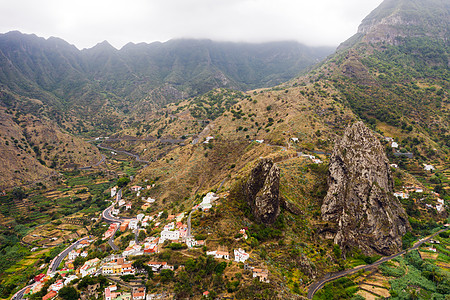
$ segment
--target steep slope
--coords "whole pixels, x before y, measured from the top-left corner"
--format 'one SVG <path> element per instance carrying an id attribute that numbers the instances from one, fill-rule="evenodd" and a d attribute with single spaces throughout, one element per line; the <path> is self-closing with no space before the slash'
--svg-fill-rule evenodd
<path id="1" fill-rule="evenodd" d="M 121 120 L 128 114 L 137 115 L 135 108 L 139 107 L 139 115 L 156 107 L 187 97 L 202 94 L 214 88 L 225 87 L 243 90 L 251 88 L 268 86 L 288 80 L 324 57 L 332 51 L 328 48 L 310 48 L 293 42 L 257 44 L 221 43 L 204 40 L 174 40 L 164 43 L 140 44 L 128 44 L 118 51 L 105 41 L 92 48 L 80 51 L 61 39 L 53 38 L 46 40 L 33 35 L 26 35 L 15 31 L 0 35 L 0 80 L 3 89 L 19 95 L 41 100 L 48 108 L 57 112 L 48 115 L 61 115 L 55 119 L 61 124 L 66 120 L 66 126 L 71 129 L 70 123 L 81 121 L 87 129 L 97 128 L 106 122 L 111 126 L 103 126 L 103 130 L 120 128 L 120 122 L 110 122 L 107 116 L 112 115 Z M 143 100 L 146 104 L 140 105 Z"/>
<path id="2" fill-rule="evenodd" d="M 9 189 L 18 186 L 26 186 L 39 181 L 49 182 L 52 177 L 59 175 L 57 170 L 72 169 L 80 167 L 93 166 L 101 160 L 101 155 L 96 147 L 74 136 L 62 131 L 57 124 L 44 116 L 38 117 L 31 114 L 27 114 L 0 106 L 0 171 L 2 175 L 0 179 L 0 190 Z M 33 102 L 38 106 L 42 104 L 37 100 L 28 99 L 29 103 Z M 4 93 L 0 93 L 5 98 L 9 98 Z"/>
<path id="3" fill-rule="evenodd" d="M 406 214 L 399 202 L 393 195 L 393 181 L 387 157 L 381 144 L 370 130 L 360 121 L 347 128 L 343 137 L 336 143 L 330 159 L 329 171 L 330 175 L 328 182 L 329 188 L 321 208 L 323 219 L 332 223 L 336 228 L 336 234 L 333 241 L 348 253 L 354 247 L 360 248 L 367 254 L 380 253 L 384 255 L 388 255 L 398 252 L 402 246 L 402 236 L 410 229 Z"/>

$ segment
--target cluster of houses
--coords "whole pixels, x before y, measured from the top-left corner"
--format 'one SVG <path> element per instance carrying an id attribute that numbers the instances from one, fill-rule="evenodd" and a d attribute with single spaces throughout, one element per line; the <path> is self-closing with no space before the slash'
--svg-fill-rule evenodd
<path id="1" fill-rule="evenodd" d="M 439 198 L 437 198 L 437 204 L 434 206 L 430 204 L 426 204 L 427 209 L 428 208 L 433 208 L 431 209 L 435 208 L 439 213 L 441 213 L 445 211 L 445 203 L 443 199 Z"/>
<path id="2" fill-rule="evenodd" d="M 105 288 L 104 292 L 105 298 L 105 300 L 142 300 L 146 299 L 146 291 L 145 287 L 137 287 L 133 288 L 131 293 L 127 293 L 118 291 L 116 285 L 110 285 L 109 287 Z"/>
<path id="3" fill-rule="evenodd" d="M 408 199 L 410 195 L 410 193 L 422 193 L 424 192 L 423 188 L 414 186 L 406 186 L 408 187 L 403 187 L 403 190 L 398 192 L 394 192 L 393 195 L 398 198 L 399 197 L 403 199 Z"/>
<path id="4" fill-rule="evenodd" d="M 207 251 L 206 253 L 207 255 L 211 255 L 215 257 L 215 258 L 228 260 L 230 259 L 230 255 L 228 251 L 224 249 L 217 249 L 219 250 Z M 251 256 L 242 249 L 240 248 L 234 250 L 234 258 L 235 262 L 245 262 Z"/>
<path id="5" fill-rule="evenodd" d="M 109 276 L 135 275 L 136 271 L 134 267 L 133 267 L 131 262 L 127 261 L 125 257 L 115 256 L 111 256 L 107 258 L 106 258 L 104 263 L 103 264 L 99 266 L 99 270 L 101 270 L 102 275 Z"/>
<path id="6" fill-rule="evenodd" d="M 50 299 L 54 298 L 57 294 L 59 290 L 60 290 L 65 286 L 69 284 L 79 277 L 75 275 L 68 275 L 70 270 L 63 269 L 58 272 L 63 278 L 56 281 L 47 288 L 48 293 L 42 299 Z M 41 291 L 45 284 L 57 274 L 43 274 L 43 273 L 34 277 L 34 283 L 25 290 L 24 295 L 26 297 L 37 292 Z"/>
<path id="7" fill-rule="evenodd" d="M 393 194 L 395 197 L 403 199 L 409 199 L 410 195 L 410 193 L 424 193 L 424 192 L 423 188 L 414 186 L 406 186 L 408 187 L 403 187 L 403 191 L 395 192 Z M 441 196 L 437 193 L 433 192 L 430 193 L 436 197 L 437 204 L 435 205 L 429 204 L 425 204 L 426 207 L 431 209 L 435 209 L 440 213 L 444 212 L 445 210 L 445 203 L 443 199 L 439 198 Z"/>

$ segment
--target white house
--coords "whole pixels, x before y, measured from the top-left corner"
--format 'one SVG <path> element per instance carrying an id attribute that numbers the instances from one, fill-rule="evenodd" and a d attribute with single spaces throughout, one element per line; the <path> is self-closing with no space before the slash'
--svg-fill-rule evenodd
<path id="1" fill-rule="evenodd" d="M 294 137 L 290 139 L 292 140 L 292 141 L 296 143 L 299 142 L 299 139 L 295 137 Z"/>
<path id="2" fill-rule="evenodd" d="M 393 195 L 398 198 L 399 197 L 403 199 L 407 199 L 409 198 L 409 194 L 402 192 L 395 192 Z"/>
<path id="3" fill-rule="evenodd" d="M 131 189 L 131 191 L 137 192 L 141 190 L 143 188 L 140 186 L 132 186 Z"/>
<path id="4" fill-rule="evenodd" d="M 207 251 L 206 255 L 212 255 L 216 258 L 219 258 L 228 260 L 229 258 L 229 252 L 227 251 L 222 251 L 218 250 L 216 251 Z"/>
<path id="5" fill-rule="evenodd" d="M 246 251 L 240 248 L 238 249 L 234 249 L 234 254 L 236 263 L 237 262 L 244 262 L 249 258 L 249 254 L 245 252 Z"/>
<path id="6" fill-rule="evenodd" d="M 392 148 L 398 148 L 399 146 L 397 142 L 392 142 L 391 145 Z"/>
<path id="7" fill-rule="evenodd" d="M 171 231 L 163 230 L 161 233 L 161 237 L 159 243 L 163 243 L 166 240 L 178 240 L 180 238 L 179 231 Z"/>
<path id="8" fill-rule="evenodd" d="M 75 258 L 76 258 L 81 254 L 75 250 L 73 250 L 69 252 L 68 256 L 68 260 L 75 260 Z"/>
<path id="9" fill-rule="evenodd" d="M 202 209 L 203 210 L 209 210 L 211 207 L 212 209 L 212 203 L 213 201 L 218 199 L 220 197 L 214 196 L 216 195 L 212 192 L 210 192 L 203 198 L 202 203 L 200 203 L 198 207 Z"/>
<path id="10" fill-rule="evenodd" d="M 53 291 L 57 292 L 63 288 L 64 287 L 64 283 L 62 279 L 58 280 L 56 282 L 49 286 L 48 290 L 51 291 Z"/>
<path id="11" fill-rule="evenodd" d="M 117 186 L 116 186 L 112 188 L 111 191 L 111 198 L 112 198 L 116 195 L 117 191 Z"/>
<path id="12" fill-rule="evenodd" d="M 434 171 L 435 169 L 436 168 L 432 165 L 423 164 L 424 166 L 424 170 L 427 171 Z"/>
<path id="13" fill-rule="evenodd" d="M 396 164 L 390 164 L 390 167 L 395 168 L 397 169 L 398 167 L 398 165 Z"/>
<path id="14" fill-rule="evenodd" d="M 202 143 L 207 144 L 208 144 L 210 140 L 215 139 L 211 136 L 207 136 L 209 137 L 206 137 L 204 142 Z"/>
<path id="15" fill-rule="evenodd" d="M 255 140 L 256 142 L 261 144 L 265 142 L 264 141 L 263 139 L 259 140 Z"/>
<path id="16" fill-rule="evenodd" d="M 130 230 L 132 230 L 137 229 L 138 225 L 138 222 L 140 222 L 136 219 L 131 219 L 128 226 Z"/>
<path id="17" fill-rule="evenodd" d="M 153 203 L 157 200 L 150 197 L 148 197 L 145 201 L 145 202 L 149 203 Z"/>
<path id="18" fill-rule="evenodd" d="M 438 197 L 438 204 L 436 206 L 436 210 L 439 212 L 443 212 L 445 210 L 444 205 L 444 201 L 443 199 L 439 199 Z"/>
<path id="19" fill-rule="evenodd" d="M 127 247 L 125 251 L 124 250 L 122 254 L 125 258 L 127 256 L 131 256 L 142 255 L 143 253 L 143 251 L 141 251 L 142 247 L 143 246 L 138 245 L 134 245 L 131 247 Z"/>
<path id="20" fill-rule="evenodd" d="M 68 285 L 68 284 L 76 279 L 77 279 L 79 278 L 75 275 L 70 275 L 66 277 L 64 281 L 64 285 Z"/>
<path id="21" fill-rule="evenodd" d="M 170 223 L 164 226 L 164 230 L 167 231 L 169 231 L 175 229 L 175 223 L 173 222 Z"/>

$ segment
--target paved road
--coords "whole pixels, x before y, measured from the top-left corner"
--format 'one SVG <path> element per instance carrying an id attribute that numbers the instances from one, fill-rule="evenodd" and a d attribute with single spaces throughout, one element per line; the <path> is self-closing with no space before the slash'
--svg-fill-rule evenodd
<path id="1" fill-rule="evenodd" d="M 120 189 L 117 193 L 116 200 L 112 205 L 105 209 L 102 213 L 102 218 L 108 223 L 117 223 L 122 224 L 123 220 L 119 218 L 117 218 L 111 215 L 111 211 L 114 206 L 117 202 L 121 200 L 122 194 L 122 189 Z M 116 229 L 113 233 L 108 241 L 108 243 L 114 251 L 120 250 L 119 249 L 119 248 L 114 242 L 114 238 L 116 231 L 117 233 L 118 228 L 116 228 Z"/>
<path id="2" fill-rule="evenodd" d="M 406 250 L 404 250 L 388 257 L 384 257 L 372 264 L 363 266 L 356 267 L 356 268 L 335 273 L 329 273 L 325 275 L 322 279 L 311 284 L 308 290 L 307 298 L 312 299 L 315 293 L 323 287 L 327 283 L 335 280 L 342 277 L 355 273 L 360 270 L 370 269 L 374 267 L 378 266 L 383 263 L 406 253 Z M 409 251 L 418 249 L 420 245 L 428 241 L 438 234 L 449 229 L 450 228 L 446 228 L 439 231 L 434 234 L 422 239 L 415 243 L 412 247 L 407 250 Z"/>
<path id="3" fill-rule="evenodd" d="M 47 272 L 47 274 L 51 273 L 56 272 L 59 266 L 62 261 L 69 253 L 71 251 L 82 241 L 88 239 L 88 237 L 85 237 L 77 241 L 67 248 L 56 257 L 51 263 Z"/>
<path id="4" fill-rule="evenodd" d="M 63 251 L 56 257 L 54 258 L 50 264 L 47 274 L 49 274 L 57 271 L 58 268 L 63 259 L 67 256 L 69 252 L 73 250 L 82 240 L 86 240 L 89 237 L 85 237 L 77 241 Z M 12 296 L 11 300 L 21 300 L 27 288 L 33 286 L 31 285 L 27 285 Z"/>
<path id="5" fill-rule="evenodd" d="M 12 300 L 20 300 L 22 299 L 25 292 L 27 288 L 32 286 L 33 285 L 29 285 L 27 286 L 26 286 L 19 291 L 15 294 L 13 296 L 11 299 Z"/>
<path id="6" fill-rule="evenodd" d="M 131 152 L 120 150 L 115 149 L 110 147 L 104 146 L 101 144 L 100 144 L 96 147 L 103 149 L 116 152 L 118 153 L 122 153 L 126 155 L 131 156 L 135 158 L 137 162 L 145 163 L 149 163 L 149 161 L 144 160 L 140 159 L 139 155 L 131 153 Z"/>
<path id="7" fill-rule="evenodd" d="M 91 169 L 91 168 L 99 166 L 101 163 L 105 162 L 106 158 L 107 157 L 102 154 L 101 156 L 101 160 L 96 163 L 93 165 L 84 167 L 80 167 L 79 169 L 84 170 Z"/>

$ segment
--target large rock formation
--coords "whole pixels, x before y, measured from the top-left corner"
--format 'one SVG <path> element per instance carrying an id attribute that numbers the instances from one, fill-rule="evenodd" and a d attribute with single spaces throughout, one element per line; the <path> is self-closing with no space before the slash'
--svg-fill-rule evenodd
<path id="1" fill-rule="evenodd" d="M 334 242 L 340 245 L 344 252 L 356 247 L 361 249 L 365 254 L 372 254 L 376 253 L 387 255 L 400 251 L 402 244 L 402 237 L 410 228 L 406 214 L 399 202 L 393 195 L 393 183 L 388 160 L 381 144 L 370 130 L 361 121 L 347 128 L 343 138 L 336 143 L 330 162 L 328 183 L 329 189 L 321 208 L 322 218 L 335 226 Z"/>
<path id="2" fill-rule="evenodd" d="M 252 211 L 252 213 L 258 222 L 261 222 L 266 224 L 270 224 L 274 223 L 278 216 L 280 211 L 279 190 L 280 173 L 279 168 L 275 165 L 271 159 L 260 159 L 256 167 L 252 170 L 245 186 L 245 193 L 246 199 Z"/>

